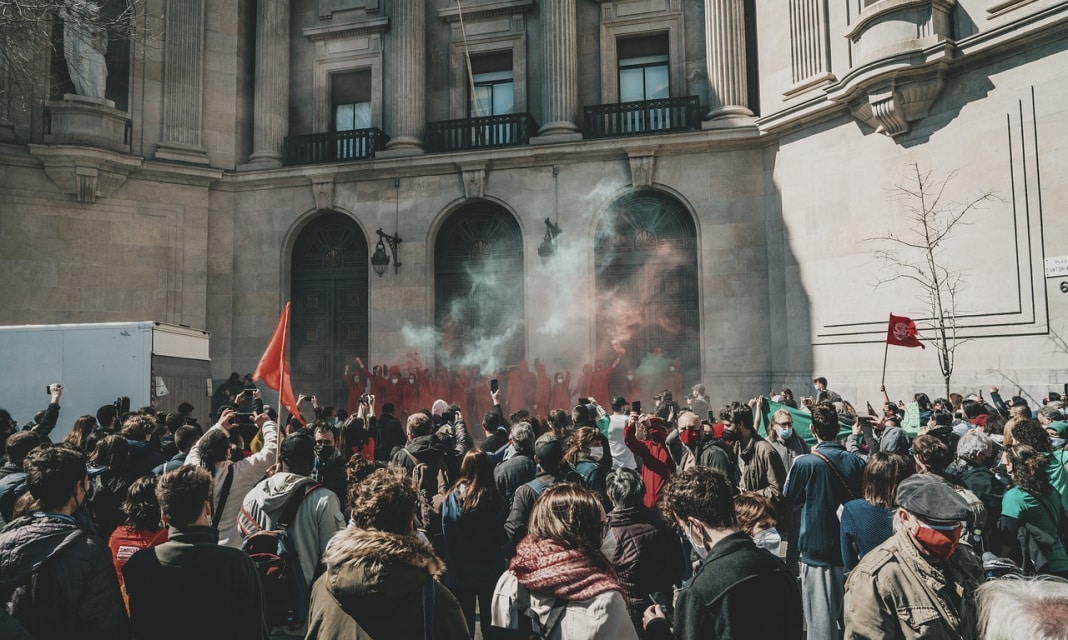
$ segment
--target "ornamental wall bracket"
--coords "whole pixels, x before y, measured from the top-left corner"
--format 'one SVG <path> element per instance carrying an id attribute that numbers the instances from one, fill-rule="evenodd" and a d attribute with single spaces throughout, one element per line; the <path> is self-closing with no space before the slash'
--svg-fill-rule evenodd
<path id="1" fill-rule="evenodd" d="M 62 192 L 74 196 L 79 203 L 93 204 L 98 197 L 104 198 L 109 197 L 125 183 L 130 173 L 142 166 L 142 158 L 95 148 L 59 145 L 34 145 L 29 145 L 30 153 L 40 159 L 48 176 Z"/>
<path id="2" fill-rule="evenodd" d="M 658 147 L 654 146 L 650 147 L 644 147 L 627 150 L 632 186 L 636 188 L 645 187 L 650 187 L 652 184 L 656 166 L 656 159 L 655 154 Z"/>
<path id="3" fill-rule="evenodd" d="M 470 199 L 484 199 L 487 176 L 487 165 L 484 161 L 480 163 L 474 163 L 457 165 L 461 172 L 465 198 Z"/>
<path id="4" fill-rule="evenodd" d="M 909 132 L 913 123 L 927 117 L 931 107 L 943 91 L 954 47 L 951 42 L 940 45 L 932 58 L 919 64 L 888 60 L 876 65 L 870 65 L 845 77 L 842 81 L 828 88 L 827 92 L 829 100 L 848 106 L 852 115 L 878 132 L 891 137 L 896 137 Z"/>
<path id="5" fill-rule="evenodd" d="M 311 187 L 316 209 L 321 211 L 334 209 L 335 177 L 332 173 L 328 175 L 322 175 L 310 176 Z"/>

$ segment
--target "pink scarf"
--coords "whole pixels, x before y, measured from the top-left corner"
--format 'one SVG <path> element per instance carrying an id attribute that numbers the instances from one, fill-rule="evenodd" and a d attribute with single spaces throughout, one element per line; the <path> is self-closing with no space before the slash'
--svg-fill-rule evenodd
<path id="1" fill-rule="evenodd" d="M 587 600 L 608 591 L 623 591 L 613 572 L 603 570 L 593 564 L 591 560 L 579 550 L 566 548 L 554 541 L 533 541 L 528 537 L 520 542 L 516 549 L 516 555 L 511 562 L 510 568 L 520 584 L 530 590 L 568 601 Z"/>

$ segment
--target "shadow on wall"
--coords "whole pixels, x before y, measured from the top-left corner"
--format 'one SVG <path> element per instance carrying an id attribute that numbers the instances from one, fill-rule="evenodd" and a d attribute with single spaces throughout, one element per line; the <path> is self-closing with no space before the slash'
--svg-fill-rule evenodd
<path id="1" fill-rule="evenodd" d="M 781 391 L 784 387 L 792 390 L 795 399 L 811 394 L 814 360 L 812 344 L 811 305 L 809 296 L 804 287 L 789 231 L 784 222 L 782 196 L 775 179 L 775 166 L 779 149 L 773 148 L 767 151 L 765 163 L 766 189 L 766 223 L 768 262 L 769 320 L 768 344 L 771 367 L 767 386 L 769 391 Z"/>

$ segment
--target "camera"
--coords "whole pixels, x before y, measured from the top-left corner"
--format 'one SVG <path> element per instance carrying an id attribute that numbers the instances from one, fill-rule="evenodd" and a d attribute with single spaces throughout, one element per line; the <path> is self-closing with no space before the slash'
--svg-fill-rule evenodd
<path id="1" fill-rule="evenodd" d="M 366 393 L 365 393 L 360 396 L 359 401 L 360 404 L 368 405 L 370 402 L 370 395 Z"/>

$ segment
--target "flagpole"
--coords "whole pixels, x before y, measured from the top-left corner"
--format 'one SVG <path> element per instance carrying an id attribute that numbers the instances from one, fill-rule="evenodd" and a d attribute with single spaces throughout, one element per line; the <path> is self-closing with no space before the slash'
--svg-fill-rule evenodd
<path id="1" fill-rule="evenodd" d="M 882 369 L 881 383 L 881 387 L 885 387 L 885 376 L 886 370 L 889 341 L 887 340 L 884 345 L 884 357 Z"/>

